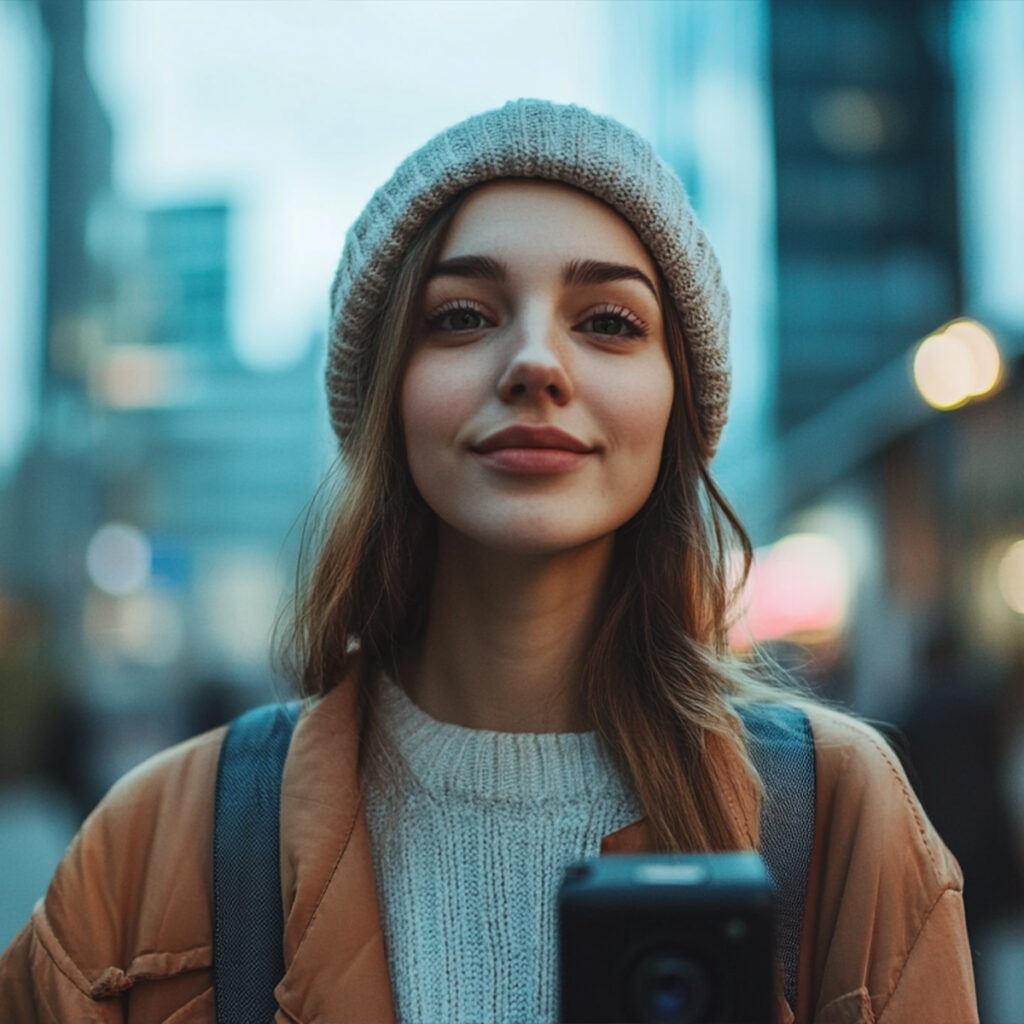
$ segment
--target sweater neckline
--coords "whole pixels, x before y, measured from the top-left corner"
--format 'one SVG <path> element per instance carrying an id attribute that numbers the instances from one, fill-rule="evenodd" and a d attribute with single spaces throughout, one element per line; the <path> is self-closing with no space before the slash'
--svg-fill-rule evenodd
<path id="1" fill-rule="evenodd" d="M 377 720 L 396 747 L 413 778 L 425 791 L 440 796 L 460 795 L 521 804 L 591 800 L 595 798 L 631 800 L 631 790 L 623 780 L 608 749 L 596 732 L 558 733 L 514 733 L 470 728 L 437 720 L 417 705 L 392 679 L 383 676 L 377 694 Z"/>

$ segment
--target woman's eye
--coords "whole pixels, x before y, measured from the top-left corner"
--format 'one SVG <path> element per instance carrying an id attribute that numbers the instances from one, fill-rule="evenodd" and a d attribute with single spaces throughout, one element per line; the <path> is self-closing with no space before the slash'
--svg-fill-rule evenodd
<path id="1" fill-rule="evenodd" d="M 431 330 L 448 331 L 468 331 L 479 330 L 490 323 L 482 312 L 472 307 L 461 306 L 443 310 L 431 317 L 428 323 Z"/>
<path id="2" fill-rule="evenodd" d="M 638 320 L 619 312 L 609 311 L 603 311 L 592 315 L 578 325 L 578 329 L 588 333 L 603 335 L 623 337 L 640 337 L 646 333 L 644 325 Z"/>

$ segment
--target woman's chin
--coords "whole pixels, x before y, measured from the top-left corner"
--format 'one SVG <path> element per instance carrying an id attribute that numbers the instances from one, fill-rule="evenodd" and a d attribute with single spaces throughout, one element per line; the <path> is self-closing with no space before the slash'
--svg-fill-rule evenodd
<path id="1" fill-rule="evenodd" d="M 470 526 L 446 524 L 441 531 L 449 535 L 449 542 L 459 548 L 469 547 L 503 556 L 536 559 L 556 559 L 561 556 L 578 555 L 581 551 L 611 548 L 615 530 L 600 529 L 582 529 L 577 526 L 556 522 L 546 523 L 533 521 L 529 523 L 504 522 Z"/>

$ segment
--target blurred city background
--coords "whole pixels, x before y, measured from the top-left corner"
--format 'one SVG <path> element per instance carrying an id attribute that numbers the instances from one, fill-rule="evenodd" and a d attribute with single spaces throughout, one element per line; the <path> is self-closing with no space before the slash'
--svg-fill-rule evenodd
<path id="1" fill-rule="evenodd" d="M 1020 0 L 686 0 L 678 2 L 327 2 L 323 0 L 0 0 L 0 946 L 26 918 L 79 820 L 117 776 L 156 750 L 284 691 L 268 667 L 268 638 L 291 585 L 303 514 L 333 455 L 321 390 L 327 291 L 347 225 L 404 155 L 450 122 L 524 94 L 580 103 L 636 126 L 679 171 L 719 252 L 733 297 L 734 398 L 716 473 L 758 546 L 737 647 L 760 641 L 821 693 L 885 723 L 931 816 L 962 863 L 985 1020 L 1006 1024 L 1024 1019 L 1024 178 L 1024 2 Z"/>

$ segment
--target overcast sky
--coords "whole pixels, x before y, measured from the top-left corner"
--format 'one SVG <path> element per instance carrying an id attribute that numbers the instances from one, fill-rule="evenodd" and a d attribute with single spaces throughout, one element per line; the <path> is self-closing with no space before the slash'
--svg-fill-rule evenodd
<path id="1" fill-rule="evenodd" d="M 239 352 L 254 363 L 271 363 L 293 357 L 326 320 L 326 294 L 346 229 L 372 193 L 403 157 L 442 127 L 523 94 L 578 102 L 625 118 L 622 91 L 610 97 L 608 83 L 631 72 L 636 55 L 617 51 L 608 38 L 608 6 L 603 0 L 494 2 L 480 0 L 355 2 L 347 0 L 89 0 L 90 69 L 115 126 L 115 180 L 123 195 L 142 205 L 225 198 L 238 205 L 232 269 L 235 273 L 234 320 Z"/>

